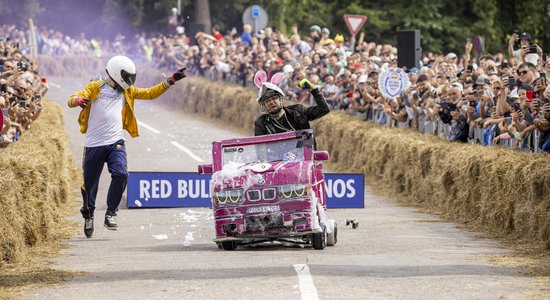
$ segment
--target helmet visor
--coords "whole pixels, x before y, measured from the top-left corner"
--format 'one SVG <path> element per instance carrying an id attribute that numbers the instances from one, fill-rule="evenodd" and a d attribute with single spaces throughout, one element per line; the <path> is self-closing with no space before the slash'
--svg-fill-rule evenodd
<path id="1" fill-rule="evenodd" d="M 124 70 L 121 70 L 121 74 L 122 78 L 124 81 L 128 86 L 132 86 L 135 82 L 136 78 L 136 74 L 129 73 Z"/>

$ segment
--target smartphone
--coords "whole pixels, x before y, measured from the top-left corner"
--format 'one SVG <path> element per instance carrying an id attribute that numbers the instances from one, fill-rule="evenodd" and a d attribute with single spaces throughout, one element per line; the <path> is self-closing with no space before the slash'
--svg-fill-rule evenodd
<path id="1" fill-rule="evenodd" d="M 9 108 L 2 108 L 2 112 L 4 117 L 8 117 L 9 114 L 8 109 Z"/>
<path id="2" fill-rule="evenodd" d="M 516 80 L 513 76 L 509 76 L 511 77 L 508 77 L 509 87 L 510 90 L 512 90 L 516 84 Z"/>
<path id="3" fill-rule="evenodd" d="M 3 93 L 7 92 L 7 84 L 5 83 L 3 84 L 1 84 L 0 87 L 0 92 Z"/>
<path id="4" fill-rule="evenodd" d="M 478 106 L 477 105 L 476 101 L 474 100 L 470 100 L 469 102 L 469 106 L 474 107 Z"/>
<path id="5" fill-rule="evenodd" d="M 537 54 L 537 45 L 530 45 L 529 48 L 529 53 L 532 53 Z"/>
<path id="6" fill-rule="evenodd" d="M 512 105 L 513 108 L 515 112 L 521 112 L 521 108 L 519 104 L 514 102 Z"/>
<path id="7" fill-rule="evenodd" d="M 413 99 L 416 101 L 420 100 L 419 99 L 418 93 L 414 92 L 416 93 L 413 93 Z"/>
<path id="8" fill-rule="evenodd" d="M 26 108 L 27 106 L 27 104 L 25 100 L 20 100 L 19 102 L 19 106 L 23 108 Z"/>
<path id="9" fill-rule="evenodd" d="M 511 125 L 512 121 L 512 118 L 510 117 L 506 118 L 505 119 L 505 124 L 507 125 Z"/>
<path id="10" fill-rule="evenodd" d="M 527 125 L 532 125 L 534 122 L 534 117 L 531 112 L 527 112 L 524 115 L 524 117 L 525 121 L 529 124 Z"/>
<path id="11" fill-rule="evenodd" d="M 471 72 L 472 70 L 473 72 L 473 65 L 469 64 L 468 66 L 467 64 L 467 70 Z"/>
<path id="12" fill-rule="evenodd" d="M 531 90 L 526 90 L 526 97 L 528 100 L 532 100 L 533 98 L 533 91 Z"/>

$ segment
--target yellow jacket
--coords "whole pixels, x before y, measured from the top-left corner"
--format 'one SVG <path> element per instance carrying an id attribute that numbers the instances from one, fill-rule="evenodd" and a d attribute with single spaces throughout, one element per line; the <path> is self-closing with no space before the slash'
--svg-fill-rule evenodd
<path id="1" fill-rule="evenodd" d="M 167 90 L 164 85 L 168 85 L 162 82 L 150 88 L 139 88 L 131 86 L 131 87 L 123 91 L 125 102 L 122 112 L 122 116 L 123 128 L 129 133 L 131 137 L 138 137 L 138 130 L 137 121 L 134 114 L 134 99 L 142 99 L 151 100 L 160 96 Z M 85 88 L 81 91 L 72 95 L 71 96 L 68 101 L 68 107 L 76 107 L 72 100 L 75 97 L 85 98 L 90 100 L 90 102 L 80 113 L 78 119 L 81 133 L 85 134 L 87 130 L 89 116 L 93 103 L 100 93 L 100 89 L 104 84 L 108 84 L 103 80 L 99 80 L 88 83 Z"/>

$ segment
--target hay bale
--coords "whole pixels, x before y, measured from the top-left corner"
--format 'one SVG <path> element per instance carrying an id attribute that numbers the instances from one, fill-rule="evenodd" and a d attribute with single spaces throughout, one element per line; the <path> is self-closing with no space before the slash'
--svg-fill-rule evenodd
<path id="1" fill-rule="evenodd" d="M 67 138 L 63 122 L 63 112 L 57 104 L 49 101 L 44 101 L 44 110 L 40 117 L 32 124 L 32 128 L 24 133 L 20 140 L 1 150 L 0 169 L 3 170 L 0 180 L 0 212 L 0 264 L 20 261 L 31 247 L 42 245 L 52 238 L 52 232 L 58 231 L 61 226 L 67 226 L 63 218 L 74 205 L 70 203 L 70 185 L 80 178 L 68 149 Z"/>
<path id="2" fill-rule="evenodd" d="M 39 68 L 39 73 L 44 76 L 69 76 L 81 78 L 93 78 L 96 74 L 100 74 L 103 76 L 107 59 L 105 58 L 100 59 L 86 56 L 52 56 L 40 55 L 37 60 Z"/>

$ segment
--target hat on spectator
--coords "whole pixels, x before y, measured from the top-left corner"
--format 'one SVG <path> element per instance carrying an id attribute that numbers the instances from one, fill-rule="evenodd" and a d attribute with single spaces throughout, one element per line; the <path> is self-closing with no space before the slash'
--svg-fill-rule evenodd
<path id="1" fill-rule="evenodd" d="M 274 62 L 276 64 L 281 64 L 283 61 L 284 60 L 280 57 L 277 57 Z"/>
<path id="2" fill-rule="evenodd" d="M 321 33 L 321 29 L 320 26 L 316 25 L 312 25 L 310 28 L 310 31 L 315 31 L 319 33 Z"/>
<path id="3" fill-rule="evenodd" d="M 327 28 L 325 26 L 322 30 L 322 33 L 325 33 L 330 34 L 330 30 Z"/>
<path id="4" fill-rule="evenodd" d="M 358 83 L 366 83 L 367 81 L 368 76 L 366 75 L 361 75 L 357 80 Z"/>
<path id="5" fill-rule="evenodd" d="M 531 40 L 531 37 L 529 33 L 525 32 L 521 33 L 521 34 L 519 38 L 520 40 L 522 39 Z"/>
<path id="6" fill-rule="evenodd" d="M 410 69 L 408 73 L 410 74 L 408 75 L 412 74 L 414 74 L 418 75 L 419 73 L 419 69 L 416 67 L 414 67 Z"/>
<path id="7" fill-rule="evenodd" d="M 460 90 L 462 93 L 463 89 L 463 85 L 461 83 L 457 82 L 454 82 L 450 84 L 451 88 L 456 88 Z"/>
<path id="8" fill-rule="evenodd" d="M 343 35 L 339 34 L 337 34 L 334 39 L 335 42 L 344 42 L 344 38 Z"/>
<path id="9" fill-rule="evenodd" d="M 479 85 L 483 85 L 487 83 L 488 80 L 487 77 L 483 76 L 478 76 L 476 80 L 473 85 L 475 87 Z"/>
<path id="10" fill-rule="evenodd" d="M 452 59 L 457 58 L 457 55 L 455 53 L 451 52 L 446 55 L 446 60 L 448 60 Z"/>
<path id="11" fill-rule="evenodd" d="M 286 73 L 292 73 L 294 72 L 294 68 L 290 65 L 288 64 L 283 67 L 283 72 Z"/>

